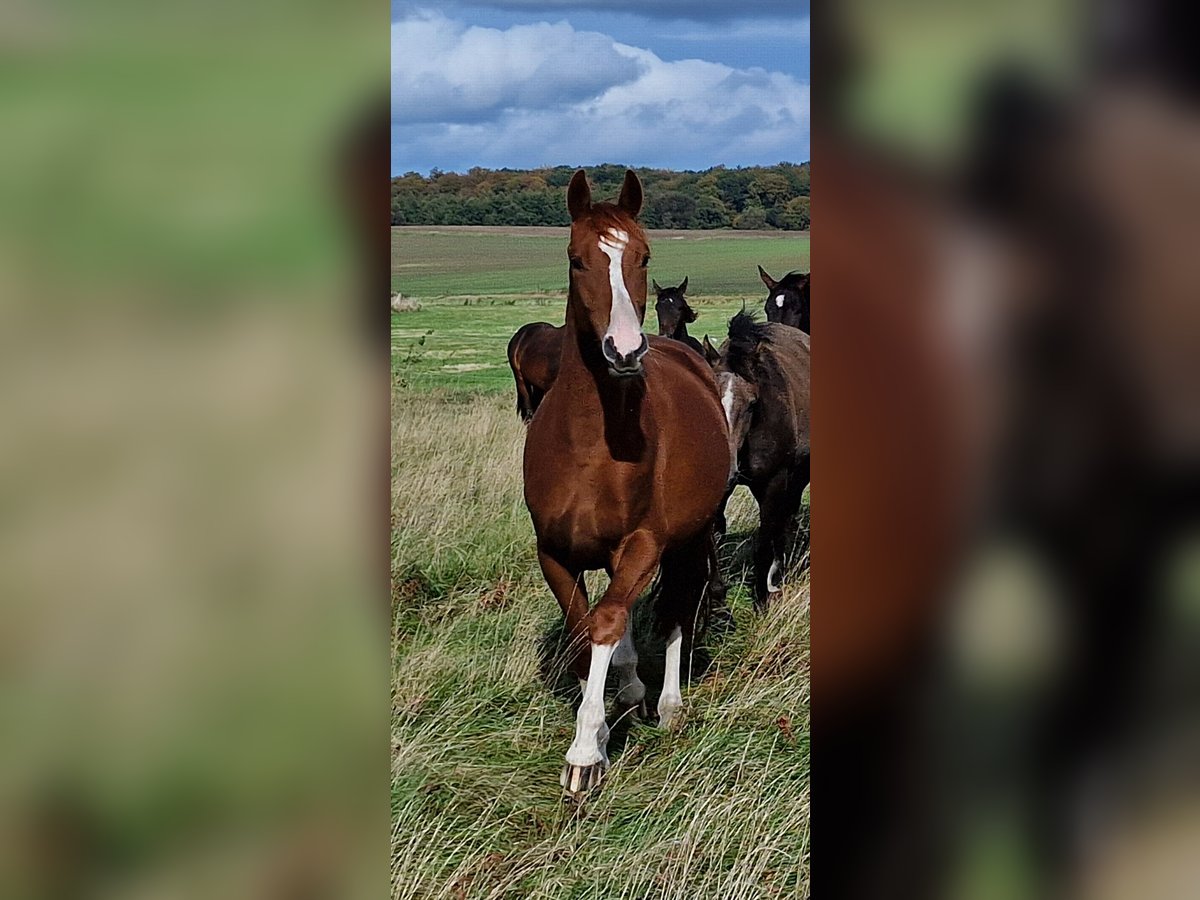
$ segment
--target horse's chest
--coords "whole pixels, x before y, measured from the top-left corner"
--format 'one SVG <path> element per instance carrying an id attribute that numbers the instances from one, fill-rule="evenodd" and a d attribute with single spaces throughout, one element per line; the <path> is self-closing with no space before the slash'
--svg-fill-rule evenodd
<path id="1" fill-rule="evenodd" d="M 567 457 L 558 459 L 532 459 L 526 474 L 526 495 L 535 527 L 539 534 L 558 543 L 577 543 L 594 541 L 604 544 L 621 539 L 646 516 L 649 510 L 650 492 L 638 487 L 642 477 L 636 466 L 611 462 L 603 466 L 591 465 L 585 460 Z"/>

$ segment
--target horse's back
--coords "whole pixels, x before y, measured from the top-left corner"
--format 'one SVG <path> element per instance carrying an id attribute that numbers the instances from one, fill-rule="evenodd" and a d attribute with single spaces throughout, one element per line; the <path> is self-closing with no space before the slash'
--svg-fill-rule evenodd
<path id="1" fill-rule="evenodd" d="M 811 378 L 810 335 L 790 326 L 772 323 L 767 325 L 767 338 L 763 345 L 763 365 L 770 378 L 770 385 L 760 385 L 758 401 L 771 411 L 764 424 L 774 431 L 786 430 L 784 445 L 794 447 L 792 457 L 797 460 L 807 457 L 810 451 L 810 421 Z M 779 445 L 773 434 L 770 443 Z"/>

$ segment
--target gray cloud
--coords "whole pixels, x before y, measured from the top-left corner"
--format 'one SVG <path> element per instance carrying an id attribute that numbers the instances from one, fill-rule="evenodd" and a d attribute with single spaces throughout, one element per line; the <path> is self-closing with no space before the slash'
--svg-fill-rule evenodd
<path id="1" fill-rule="evenodd" d="M 420 61 L 393 73 L 395 111 L 393 115 L 393 170 L 440 168 L 462 170 L 475 165 L 529 167 L 547 164 L 592 164 L 608 161 L 677 168 L 701 168 L 720 163 L 737 165 L 807 159 L 809 89 L 789 75 L 757 68 L 741 69 L 703 60 L 664 61 L 652 52 L 558 24 L 553 33 L 493 29 L 466 29 L 441 17 L 426 20 L 424 33 L 392 32 L 407 43 L 393 52 L 420 49 Z M 587 47 L 597 64 L 582 67 L 562 65 L 580 46 Z M 453 38 L 430 36 L 435 25 Z M 572 73 L 588 70 L 577 79 Z M 520 47 L 518 60 L 510 57 Z"/>
<path id="2" fill-rule="evenodd" d="M 597 33 L 576 31 L 565 22 L 513 26 L 505 30 L 464 26 L 434 13 L 420 13 L 392 24 L 392 118 L 397 123 L 443 122 L 467 123 L 491 120 L 508 108 L 541 109 L 583 101 L 597 96 L 614 85 L 631 82 L 640 75 L 642 66 L 637 60 L 617 50 L 611 38 Z"/>
<path id="3" fill-rule="evenodd" d="M 458 0 L 459 5 L 516 12 L 558 14 L 582 11 L 603 13 L 624 12 L 657 19 L 684 19 L 696 21 L 729 21 L 734 19 L 807 17 L 809 13 L 809 0 L 740 0 L 732 3 L 727 0 Z"/>

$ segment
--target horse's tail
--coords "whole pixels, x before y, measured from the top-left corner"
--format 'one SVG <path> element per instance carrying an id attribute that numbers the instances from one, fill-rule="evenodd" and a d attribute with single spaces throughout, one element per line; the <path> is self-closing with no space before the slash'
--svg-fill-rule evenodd
<path id="1" fill-rule="evenodd" d="M 529 325 L 524 325 L 513 336 L 508 343 L 507 352 L 508 361 L 513 374 L 517 393 L 516 406 L 517 413 L 522 420 L 528 422 L 533 416 L 533 406 L 528 387 L 520 370 L 517 360 L 517 350 Z"/>

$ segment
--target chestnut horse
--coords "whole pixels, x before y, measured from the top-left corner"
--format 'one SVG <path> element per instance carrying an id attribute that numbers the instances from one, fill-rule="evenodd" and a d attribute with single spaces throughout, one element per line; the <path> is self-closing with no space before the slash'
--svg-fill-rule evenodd
<path id="1" fill-rule="evenodd" d="M 562 345 L 563 326 L 554 326 L 545 322 L 536 322 L 524 325 L 515 333 L 507 348 L 508 361 L 516 383 L 518 415 L 526 422 L 530 420 L 557 376 Z"/>
<path id="2" fill-rule="evenodd" d="M 806 333 L 811 333 L 809 274 L 792 271 L 776 282 L 760 265 L 758 269 L 761 279 L 768 289 L 768 296 L 763 304 L 768 322 L 781 324 L 797 328 Z"/>
<path id="3" fill-rule="evenodd" d="M 644 703 L 645 687 L 637 675 L 637 656 L 628 612 L 659 571 L 655 620 L 667 640 L 664 682 L 657 708 L 661 724 L 668 727 L 681 706 L 680 666 L 685 640 L 710 577 L 711 523 L 724 492 L 729 467 L 726 424 L 714 379 L 704 359 L 679 342 L 643 333 L 649 252 L 646 236 L 635 218 L 642 205 L 642 186 L 633 171 L 627 171 L 617 204 L 594 202 L 582 169 L 570 181 L 567 200 L 571 219 L 569 289 L 558 377 L 527 429 L 524 458 L 524 495 L 536 533 L 539 562 L 546 581 L 562 607 L 573 642 L 573 663 L 584 693 L 561 781 L 569 796 L 577 796 L 599 783 L 608 764 L 604 691 L 610 663 L 619 676 L 618 703 L 631 707 Z M 590 611 L 583 574 L 602 568 L 611 579 L 602 597 Z"/>

